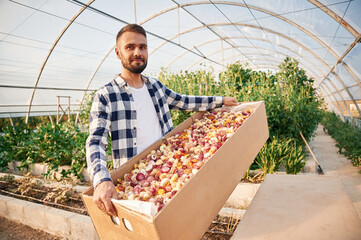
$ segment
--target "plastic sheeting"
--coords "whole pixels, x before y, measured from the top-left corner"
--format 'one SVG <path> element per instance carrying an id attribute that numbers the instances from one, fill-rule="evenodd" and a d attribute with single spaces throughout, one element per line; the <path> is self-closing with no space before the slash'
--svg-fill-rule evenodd
<path id="1" fill-rule="evenodd" d="M 342 115 L 351 115 L 360 117 L 361 97 L 361 51 L 360 42 L 361 20 L 361 0 L 318 0 L 278 0 L 268 1 L 264 0 L 220 1 L 160 0 L 155 1 L 141 0 L 95 0 L 86 8 L 88 1 L 68 0 L 5 0 L 0 2 L 0 118 L 9 117 L 51 115 L 56 114 L 58 106 L 58 96 L 64 96 L 59 100 L 63 108 L 67 108 L 69 96 L 71 113 L 77 113 L 84 94 L 96 89 L 110 81 L 121 69 L 120 61 L 115 56 L 114 49 L 116 33 L 127 23 L 139 23 L 148 31 L 149 59 L 145 74 L 156 76 L 163 67 L 171 71 L 202 69 L 201 64 L 211 67 L 216 71 L 221 71 L 228 64 L 238 61 L 249 64 L 255 70 L 273 70 L 287 56 L 296 58 L 309 76 L 315 79 L 315 86 L 332 109 Z M 73 22 L 72 20 L 82 8 L 85 8 Z"/>

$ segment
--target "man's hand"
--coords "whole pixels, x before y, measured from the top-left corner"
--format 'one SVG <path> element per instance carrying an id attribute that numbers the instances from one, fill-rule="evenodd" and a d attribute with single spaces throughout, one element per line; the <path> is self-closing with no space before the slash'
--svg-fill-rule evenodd
<path id="1" fill-rule="evenodd" d="M 114 207 L 112 203 L 111 202 L 111 197 L 115 198 L 117 197 L 117 193 L 114 184 L 110 181 L 106 181 L 99 183 L 96 187 L 94 191 L 93 198 L 93 200 L 100 210 L 109 215 L 110 216 L 116 216 L 116 212 Z"/>
<path id="2" fill-rule="evenodd" d="M 227 106 L 236 106 L 240 104 L 235 97 L 224 97 L 224 105 Z"/>

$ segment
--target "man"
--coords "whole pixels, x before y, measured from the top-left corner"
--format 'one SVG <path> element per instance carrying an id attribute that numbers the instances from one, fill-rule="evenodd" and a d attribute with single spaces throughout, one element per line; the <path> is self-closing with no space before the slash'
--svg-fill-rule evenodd
<path id="1" fill-rule="evenodd" d="M 97 91 L 94 98 L 90 114 L 89 136 L 86 145 L 88 171 L 94 187 L 93 200 L 101 210 L 109 215 L 117 216 L 110 199 L 118 194 L 111 180 L 109 172 L 106 167 L 106 148 L 108 131 L 111 133 L 114 168 L 118 168 L 132 157 L 139 153 L 173 129 L 173 125 L 171 120 L 170 109 L 202 111 L 213 109 L 225 105 L 229 106 L 238 105 L 237 99 L 230 97 L 211 97 L 187 96 L 176 93 L 166 87 L 156 79 L 146 77 L 141 74 L 147 65 L 148 54 L 146 33 L 140 25 L 130 24 L 121 29 L 116 38 L 116 46 L 115 51 L 122 64 L 121 74 L 116 76 L 115 79 Z"/>

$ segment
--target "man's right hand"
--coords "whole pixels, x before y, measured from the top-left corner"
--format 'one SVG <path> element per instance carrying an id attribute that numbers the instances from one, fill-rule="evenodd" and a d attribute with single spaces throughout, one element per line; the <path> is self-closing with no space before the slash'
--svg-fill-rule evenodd
<path id="1" fill-rule="evenodd" d="M 112 203 L 111 202 L 111 198 L 115 198 L 117 197 L 117 193 L 114 184 L 110 181 L 106 181 L 99 183 L 96 187 L 94 191 L 93 198 L 94 203 L 98 206 L 99 209 L 110 216 L 116 216 L 116 212 L 114 207 Z"/>

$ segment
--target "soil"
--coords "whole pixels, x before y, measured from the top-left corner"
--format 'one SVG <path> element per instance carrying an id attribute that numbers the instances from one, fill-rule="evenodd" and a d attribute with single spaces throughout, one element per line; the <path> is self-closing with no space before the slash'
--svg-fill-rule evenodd
<path id="1" fill-rule="evenodd" d="M 53 187 L 44 186 L 42 182 L 33 177 L 28 177 L 20 179 L 15 179 L 10 175 L 0 177 L 0 194 L 18 198 L 24 200 L 46 205 L 81 214 L 88 215 L 85 207 L 81 199 L 80 193 L 76 192 L 72 188 L 59 186 Z M 62 238 L 51 235 L 39 230 L 36 230 L 30 227 L 1 218 L 0 225 L 0 239 L 9 240 L 48 239 L 52 239 L 56 240 Z M 239 222 L 239 219 L 218 216 L 213 221 L 204 235 L 201 240 L 229 240 L 232 236 L 235 229 Z"/>
<path id="2" fill-rule="evenodd" d="M 43 231 L 34 229 L 26 225 L 24 225 L 20 223 L 9 220 L 3 217 L 0 217 L 0 239 L 5 240 L 40 240 L 38 239 L 47 240 L 59 240 L 63 239 L 63 238 L 49 234 Z"/>
<path id="3" fill-rule="evenodd" d="M 86 209 L 81 199 L 81 193 L 77 192 L 71 188 L 63 186 L 61 184 L 50 187 L 44 185 L 42 181 L 34 177 L 27 177 L 20 179 L 14 179 L 14 177 L 10 175 L 5 176 L 0 178 L 0 194 L 6 195 L 28 201 L 38 203 L 81 214 L 87 215 Z"/>

